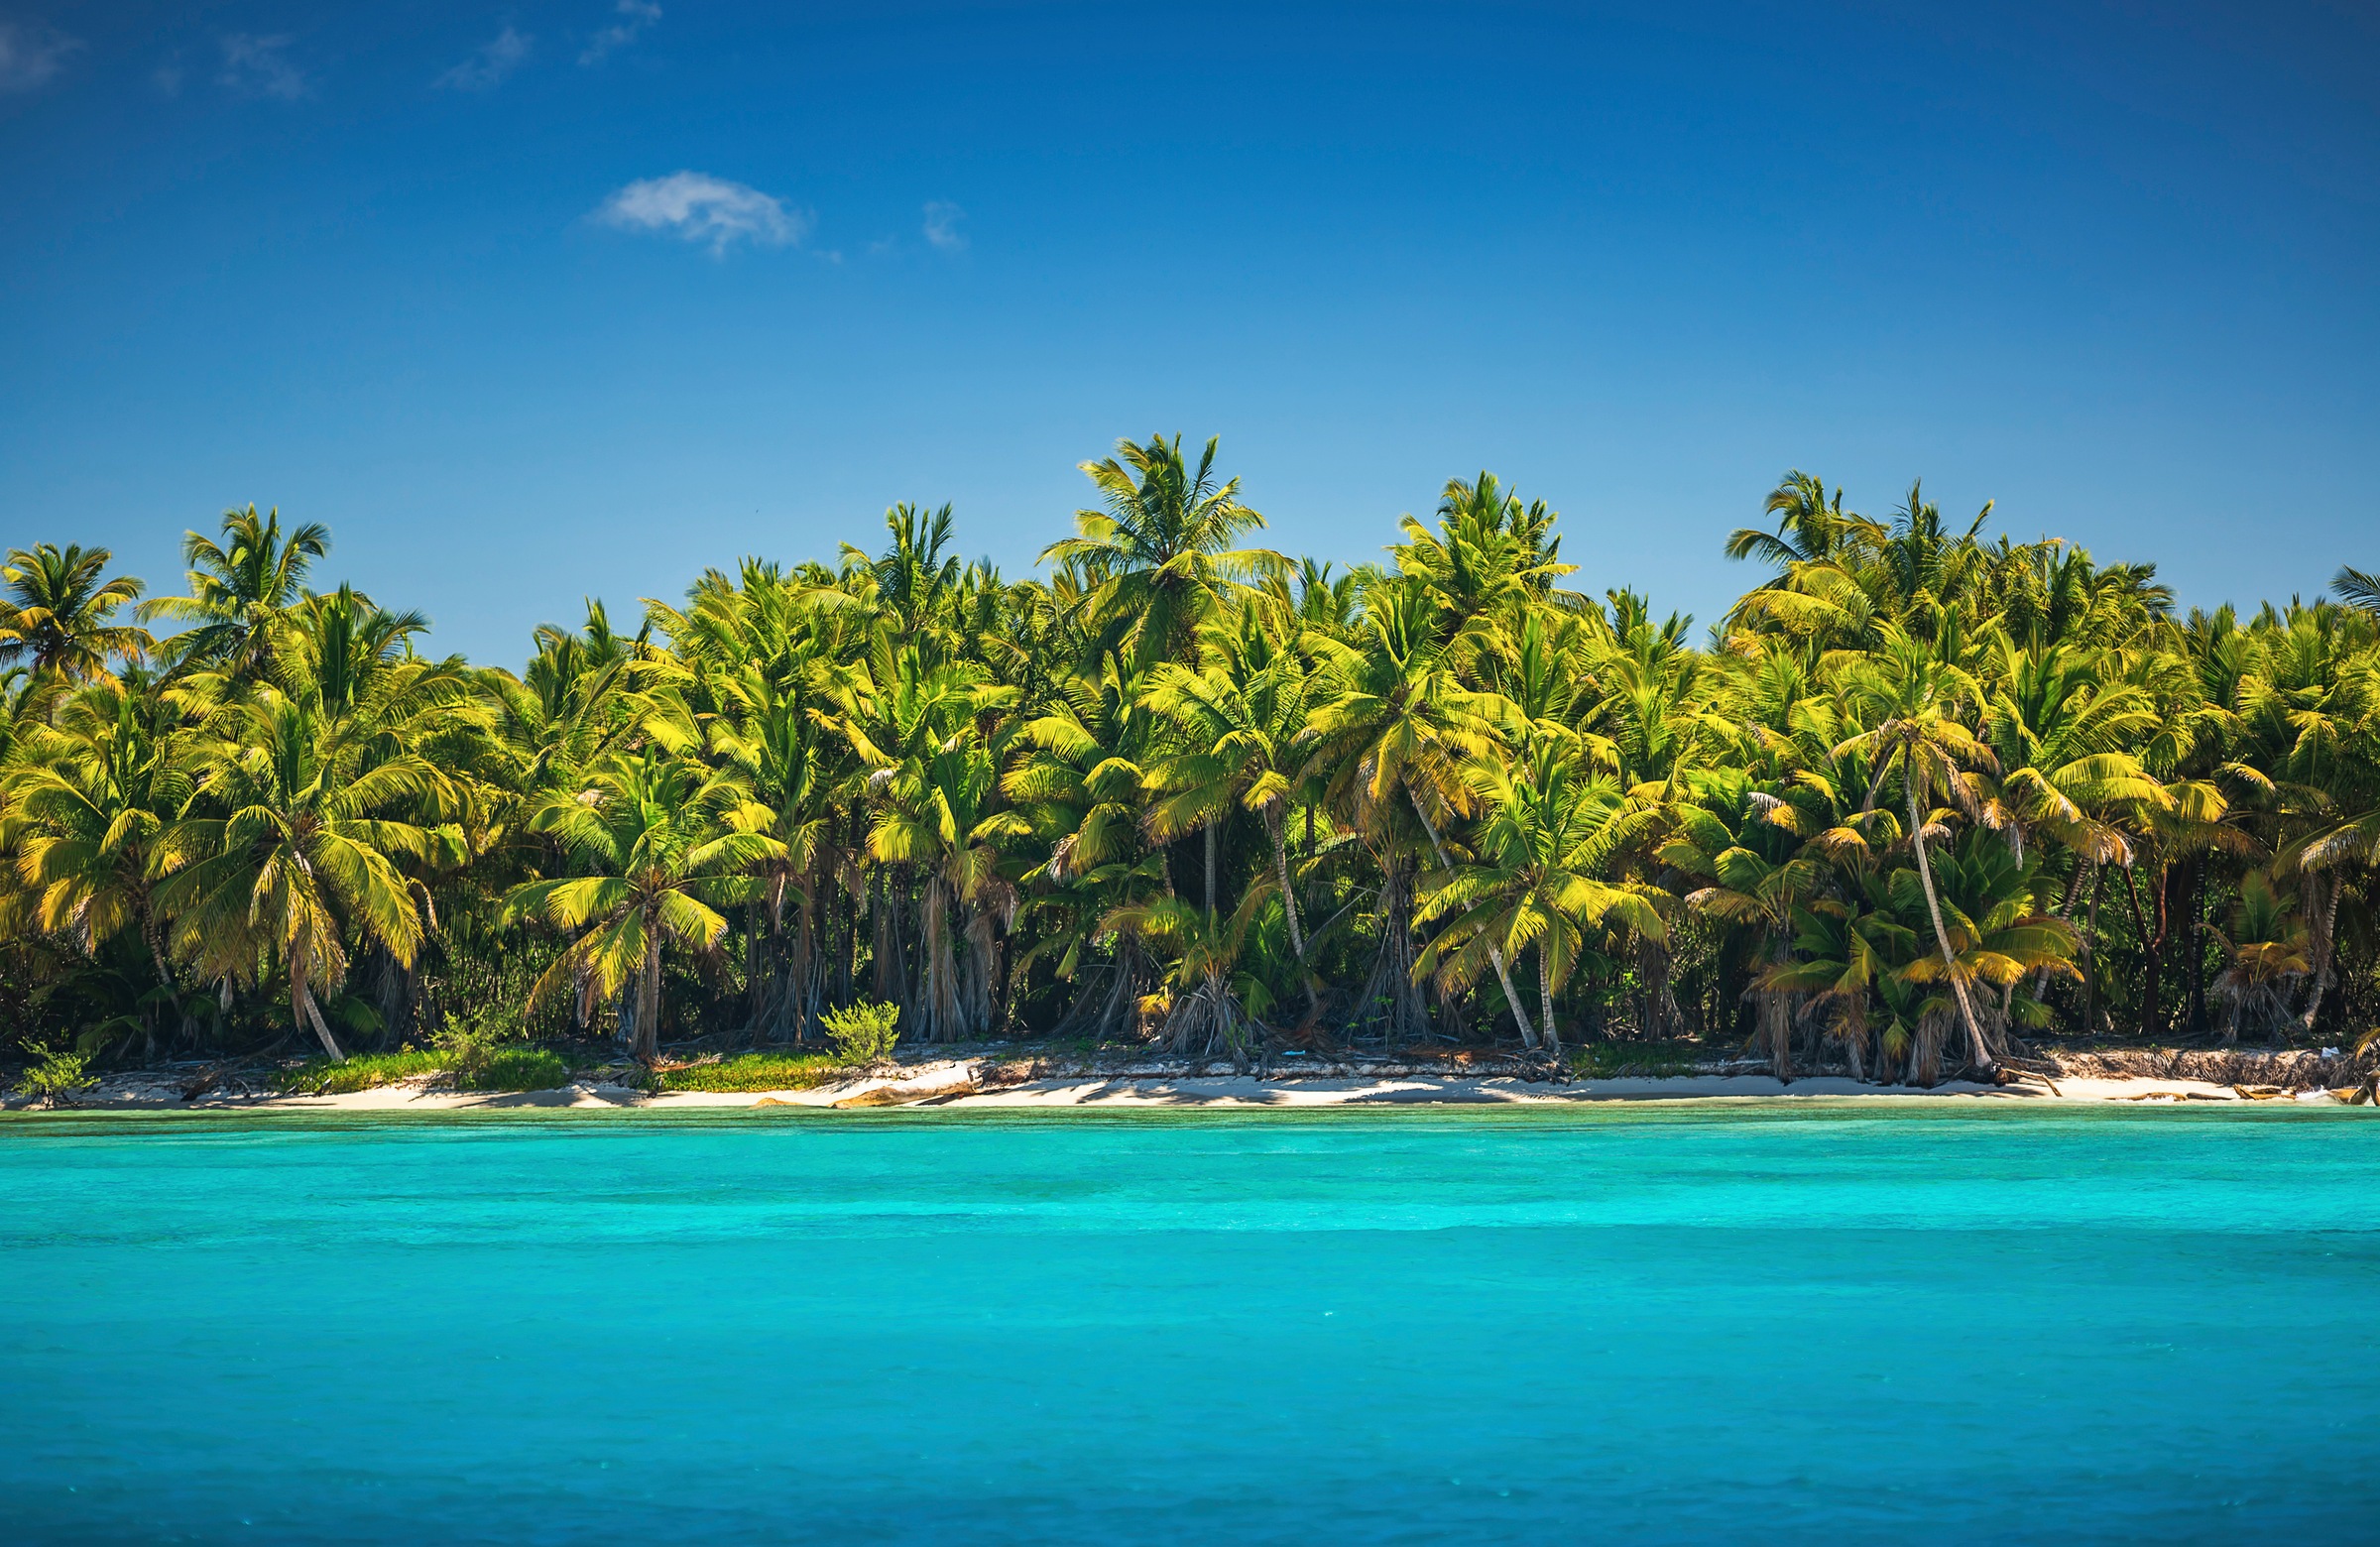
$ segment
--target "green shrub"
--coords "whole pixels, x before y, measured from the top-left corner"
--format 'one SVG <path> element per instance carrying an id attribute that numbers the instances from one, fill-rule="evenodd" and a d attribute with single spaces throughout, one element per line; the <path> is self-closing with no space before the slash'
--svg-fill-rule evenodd
<path id="1" fill-rule="evenodd" d="M 16 1088 L 18 1092 L 49 1106 L 72 1105 L 72 1096 L 96 1083 L 89 1073 L 90 1055 L 70 1049 L 53 1049 L 43 1044 L 28 1042 L 25 1049 L 37 1059 L 26 1071 Z"/>
<path id="2" fill-rule="evenodd" d="M 892 1058 L 897 1039 L 898 1007 L 886 1004 L 861 1003 L 844 1010 L 827 1012 L 821 1018 L 836 1057 L 847 1065 L 870 1065 Z"/>
<path id="3" fill-rule="evenodd" d="M 457 1019 L 433 1039 L 460 1090 L 484 1092 L 554 1089 L 568 1082 L 568 1067 L 558 1055 L 527 1045 L 520 1016 L 498 1007 L 488 1007 L 466 1019 Z"/>
<path id="4" fill-rule="evenodd" d="M 837 1055 L 826 1053 L 795 1054 L 753 1052 L 722 1060 L 654 1071 L 648 1087 L 656 1090 L 746 1093 L 809 1088 L 834 1081 L 847 1067 Z"/>

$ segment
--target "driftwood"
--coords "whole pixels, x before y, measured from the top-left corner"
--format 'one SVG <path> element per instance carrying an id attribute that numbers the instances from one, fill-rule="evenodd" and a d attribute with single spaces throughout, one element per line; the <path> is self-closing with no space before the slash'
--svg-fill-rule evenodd
<path id="1" fill-rule="evenodd" d="M 2065 1077 L 2187 1079 L 2214 1085 L 2268 1087 L 2284 1093 L 2370 1085 L 2380 1064 L 2373 1055 L 2301 1049 L 2279 1050 L 2142 1048 L 2080 1052 L 2050 1050 L 2041 1062 Z"/>

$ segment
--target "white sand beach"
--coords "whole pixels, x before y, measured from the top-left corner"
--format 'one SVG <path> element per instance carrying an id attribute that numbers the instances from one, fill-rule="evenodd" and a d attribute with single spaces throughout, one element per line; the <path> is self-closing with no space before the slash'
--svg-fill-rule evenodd
<path id="1" fill-rule="evenodd" d="M 95 1092 L 76 1102 L 81 1111 L 179 1111 L 423 1113 L 553 1109 L 639 1111 L 725 1109 L 799 1112 L 920 1107 L 1057 1110 L 1210 1109 L 1250 1110 L 1338 1107 L 1534 1106 L 1694 1101 L 1951 1101 L 2169 1105 L 2265 1101 L 2334 1104 L 2341 1098 L 2320 1088 L 2294 1092 L 2194 1079 L 2068 1076 L 2051 1083 L 2037 1077 L 2001 1086 L 1960 1081 L 1930 1087 L 1868 1085 L 1834 1075 L 1784 1081 L 1754 1073 L 1564 1080 L 1413 1073 L 1309 1076 L 1162 1073 L 1134 1070 L 1109 1075 L 1008 1080 L 993 1060 L 948 1060 L 909 1065 L 893 1075 L 864 1077 L 803 1089 L 752 1092 L 649 1092 L 629 1085 L 582 1080 L 556 1089 L 509 1093 L 462 1093 L 433 1080 L 407 1082 L 336 1095 L 210 1095 L 190 1102 L 162 1087 Z"/>

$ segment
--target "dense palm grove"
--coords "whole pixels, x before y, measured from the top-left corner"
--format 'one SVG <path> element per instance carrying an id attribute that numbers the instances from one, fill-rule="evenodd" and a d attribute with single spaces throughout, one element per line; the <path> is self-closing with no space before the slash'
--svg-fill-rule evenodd
<path id="1" fill-rule="evenodd" d="M 1025 581 L 953 557 L 950 510 L 892 509 L 882 549 L 789 568 L 752 558 L 621 631 L 593 604 L 581 628 L 541 627 L 522 673 L 420 654 L 426 621 L 352 590 L 309 587 L 329 533 L 245 509 L 187 539 L 185 594 L 152 597 L 99 550 L 44 544 L 10 553 L 0 614 L 0 1027 L 24 1045 L 68 1042 L 106 1058 L 397 1046 L 451 1025 L 538 1038 L 617 1036 L 648 1061 L 665 1040 L 807 1040 L 836 1006 L 897 1004 L 906 1043 L 1026 1035 L 1144 1041 L 1211 1058 L 1294 1045 L 1510 1043 L 1549 1055 L 1592 1039 L 1697 1039 L 1805 1069 L 1929 1082 L 2023 1054 L 2029 1034 L 2353 1039 L 2374 1020 L 2373 862 L 2380 857 L 2380 586 L 2346 569 L 2330 602 L 2179 616 L 2151 568 L 1948 524 L 1917 487 L 1892 518 L 1859 516 L 1814 477 L 1790 474 L 1726 551 L 1766 573 L 1701 644 L 1633 592 L 1573 589 L 1552 513 L 1482 476 L 1449 484 L 1431 522 L 1407 517 L 1385 562 L 1345 573 L 1250 544 L 1262 520 L 1204 455 L 1156 438 L 1085 467 L 1100 500 Z"/>

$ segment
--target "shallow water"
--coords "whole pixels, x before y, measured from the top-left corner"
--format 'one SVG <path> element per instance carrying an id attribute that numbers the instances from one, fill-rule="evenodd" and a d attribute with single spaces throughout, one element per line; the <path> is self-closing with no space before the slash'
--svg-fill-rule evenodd
<path id="1" fill-rule="evenodd" d="M 11 1540 L 603 1541 L 1647 1541 L 2368 1540 L 2380 1533 L 2362 1478 L 2380 1453 L 2380 1123 L 2364 1112 L 1984 1111 L 1927 1106 L 1109 1116 L 965 1113 L 542 1117 L 426 1122 L 14 1119 L 0 1125 L 0 1504 Z"/>

